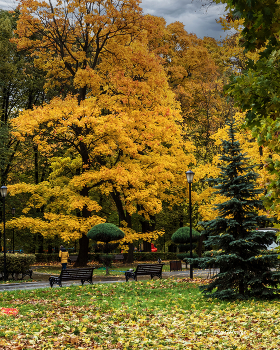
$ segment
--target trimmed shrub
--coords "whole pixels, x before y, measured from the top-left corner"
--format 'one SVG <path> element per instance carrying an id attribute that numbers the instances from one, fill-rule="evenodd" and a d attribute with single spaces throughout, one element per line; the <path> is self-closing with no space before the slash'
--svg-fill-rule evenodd
<path id="1" fill-rule="evenodd" d="M 6 265 L 7 273 L 10 274 L 15 274 L 17 275 L 26 272 L 26 271 L 31 268 L 29 267 L 35 263 L 36 259 L 34 254 L 17 254 L 7 253 L 6 256 Z M 3 274 L 4 272 L 4 253 L 0 253 L 0 273 Z"/>
<path id="2" fill-rule="evenodd" d="M 136 261 L 156 261 L 160 258 L 162 260 L 176 260 L 176 253 L 170 252 L 134 252 L 133 254 L 135 262 Z M 36 262 L 59 262 L 59 258 L 57 253 L 47 254 L 49 253 L 37 253 L 35 254 L 36 258 Z M 88 256 L 88 260 L 91 261 L 95 261 L 99 263 L 103 263 L 101 261 L 101 256 L 105 254 L 103 253 L 89 253 Z M 126 261 L 127 253 L 122 253 L 124 256 L 124 261 Z M 78 255 L 77 251 L 76 253 L 68 254 L 73 255 Z M 121 253 L 112 253 L 113 256 Z"/>
<path id="3" fill-rule="evenodd" d="M 88 232 L 87 235 L 90 238 L 96 241 L 99 241 L 107 243 L 113 241 L 119 240 L 123 238 L 124 238 L 125 235 L 123 231 L 119 229 L 116 225 L 109 223 L 102 223 L 92 227 Z"/>
<path id="4" fill-rule="evenodd" d="M 190 228 L 188 227 L 181 227 L 175 232 L 174 232 L 171 238 L 172 241 L 177 244 L 183 244 L 190 243 Z M 197 242 L 198 241 L 200 237 L 200 233 L 192 228 L 192 240 L 193 242 Z"/>
<path id="5" fill-rule="evenodd" d="M 36 262 L 45 262 L 43 263 L 52 262 L 59 262 L 59 254 L 57 253 L 50 253 L 52 254 L 46 253 L 37 253 L 35 254 L 36 260 Z"/>
<path id="6" fill-rule="evenodd" d="M 134 252 L 133 254 L 135 262 L 136 261 L 156 261 L 160 258 L 162 260 L 175 260 L 176 258 L 176 253 L 170 252 L 163 253 L 159 252 Z"/>

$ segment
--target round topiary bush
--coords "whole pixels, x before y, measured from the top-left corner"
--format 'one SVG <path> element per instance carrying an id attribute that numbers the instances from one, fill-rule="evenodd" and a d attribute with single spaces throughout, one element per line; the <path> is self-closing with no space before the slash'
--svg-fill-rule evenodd
<path id="1" fill-rule="evenodd" d="M 106 243 L 113 241 L 119 240 L 123 238 L 124 238 L 124 232 L 117 227 L 116 225 L 109 223 L 103 223 L 96 225 L 89 230 L 87 234 L 88 237 L 96 241 L 98 241 Z"/>
<path id="2" fill-rule="evenodd" d="M 105 243 L 106 243 L 105 249 L 104 249 L 107 254 L 106 256 L 102 256 L 101 259 L 106 267 L 106 275 L 110 274 L 109 273 L 109 267 L 111 266 L 111 262 L 113 258 L 113 257 L 108 254 L 109 250 L 108 248 L 109 246 L 108 242 L 115 241 L 122 239 L 125 235 L 123 231 L 119 229 L 116 225 L 109 223 L 103 223 L 101 224 L 96 225 L 89 230 L 87 234 L 88 238 Z"/>
<path id="3" fill-rule="evenodd" d="M 177 244 L 185 244 L 190 243 L 190 228 L 188 227 L 181 227 L 174 233 L 173 234 L 171 238 L 172 241 Z M 192 230 L 192 240 L 193 242 L 197 242 L 199 240 L 200 234 L 199 232 L 193 229 Z"/>

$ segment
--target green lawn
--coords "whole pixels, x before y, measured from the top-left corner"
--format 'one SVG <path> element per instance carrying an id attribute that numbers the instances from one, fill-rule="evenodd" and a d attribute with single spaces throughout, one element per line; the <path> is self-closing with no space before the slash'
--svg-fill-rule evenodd
<path id="1" fill-rule="evenodd" d="M 188 283 L 184 280 L 166 279 L 164 280 L 133 281 L 126 283 L 102 284 L 45 289 L 30 291 L 4 292 L 0 293 L 0 308 L 17 308 L 19 312 L 16 316 L 0 314 L 0 348 L 7 349 L 164 349 L 266 349 L 280 349 L 280 302 L 252 301 L 240 301 L 233 303 L 208 300 L 201 296 L 196 284 Z"/>

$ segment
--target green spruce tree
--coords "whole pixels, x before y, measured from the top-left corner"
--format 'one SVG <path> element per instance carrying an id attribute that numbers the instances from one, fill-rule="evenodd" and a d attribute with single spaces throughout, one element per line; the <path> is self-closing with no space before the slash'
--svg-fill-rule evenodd
<path id="1" fill-rule="evenodd" d="M 254 170 L 254 166 L 248 165 L 248 159 L 242 151 L 240 144 L 236 138 L 236 130 L 235 121 L 227 122 L 229 128 L 228 132 L 229 140 L 223 140 L 223 155 L 221 156 L 220 177 L 214 180 L 216 193 L 226 197 L 226 201 L 216 206 L 218 213 L 217 219 L 201 223 L 204 227 L 204 232 L 208 237 L 204 245 L 222 251 L 216 258 L 205 258 L 199 259 L 200 267 L 206 268 L 214 262 L 220 267 L 220 272 L 216 275 L 211 283 L 202 287 L 206 295 L 221 299 L 237 299 L 251 297 L 272 298 L 278 296 L 280 291 L 277 287 L 280 277 L 280 273 L 272 269 L 278 264 L 277 253 L 267 252 L 267 246 L 275 240 L 275 233 L 271 231 L 259 231 L 255 229 L 264 225 L 269 219 L 264 216 L 258 216 L 258 210 L 263 205 L 259 197 L 263 190 L 255 188 L 258 175 Z"/>

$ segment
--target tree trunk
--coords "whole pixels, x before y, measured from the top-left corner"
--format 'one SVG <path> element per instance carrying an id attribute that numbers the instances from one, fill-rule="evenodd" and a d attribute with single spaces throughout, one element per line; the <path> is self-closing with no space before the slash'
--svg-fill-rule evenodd
<path id="1" fill-rule="evenodd" d="M 44 253 L 44 238 L 42 234 L 38 233 L 38 253 Z"/>
<path id="2" fill-rule="evenodd" d="M 245 289 L 244 282 L 241 280 L 239 283 L 239 294 L 244 295 L 245 293 Z"/>
<path id="3" fill-rule="evenodd" d="M 151 232 L 155 230 L 155 217 L 153 216 L 151 216 L 151 220 L 153 220 L 153 222 L 151 225 L 150 221 L 143 220 L 141 223 L 142 229 L 142 233 L 144 233 Z M 143 251 L 146 252 L 151 252 L 151 243 L 146 241 L 143 241 Z"/>
<path id="4" fill-rule="evenodd" d="M 146 252 L 151 252 L 151 243 L 146 241 L 143 241 L 143 251 Z"/>
<path id="5" fill-rule="evenodd" d="M 127 227 L 130 228 L 132 228 L 132 220 L 131 215 L 127 212 L 125 212 L 121 198 L 121 196 L 119 192 L 118 192 L 115 188 L 113 192 L 111 192 L 111 196 L 113 199 L 116 205 L 118 211 L 119 217 L 119 222 L 124 221 L 127 223 Z M 134 249 L 134 245 L 133 243 L 129 243 L 129 249 L 126 261 L 127 263 L 131 263 L 134 261 L 133 256 Z"/>
<path id="6" fill-rule="evenodd" d="M 127 244 L 129 245 L 129 249 L 126 261 L 128 263 L 133 263 L 134 259 L 133 255 L 134 249 L 134 244 L 132 243 Z"/>
<path id="7" fill-rule="evenodd" d="M 76 263 L 75 262 L 74 267 L 82 267 L 87 266 L 88 258 L 88 254 L 89 238 L 84 234 L 82 234 L 82 236 L 79 240 L 79 246 L 80 244 L 78 256 Z"/>
<path id="8" fill-rule="evenodd" d="M 203 235 L 199 237 L 199 240 L 197 246 L 197 253 L 200 258 L 202 255 L 202 250 L 203 242 L 205 238 L 205 235 Z"/>

